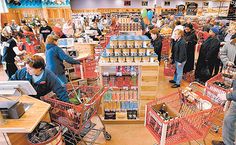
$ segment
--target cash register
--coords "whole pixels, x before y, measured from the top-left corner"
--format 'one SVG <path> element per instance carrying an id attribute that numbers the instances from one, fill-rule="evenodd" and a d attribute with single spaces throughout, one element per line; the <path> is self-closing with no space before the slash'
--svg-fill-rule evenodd
<path id="1" fill-rule="evenodd" d="M 30 83 L 31 82 L 25 81 L 0 81 L 0 110 L 2 115 L 4 119 L 19 119 L 25 112 L 25 107 L 26 105 L 20 102 L 19 99 L 22 95 L 36 95 L 37 93 Z"/>

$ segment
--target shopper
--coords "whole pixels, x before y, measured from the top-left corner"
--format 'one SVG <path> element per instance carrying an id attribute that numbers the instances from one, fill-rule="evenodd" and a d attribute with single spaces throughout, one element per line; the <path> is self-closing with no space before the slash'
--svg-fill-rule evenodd
<path id="1" fill-rule="evenodd" d="M 3 49 L 3 53 L 2 60 L 3 68 L 7 74 L 10 79 L 11 77 L 17 70 L 17 66 L 15 64 L 15 60 L 16 54 L 14 50 L 14 47 L 18 46 L 17 45 L 17 43 L 19 43 L 23 37 L 23 34 L 19 32 L 15 32 L 14 34 L 13 32 L 13 37 L 6 42 L 6 44 Z"/>
<path id="2" fill-rule="evenodd" d="M 185 64 L 187 60 L 187 53 L 186 46 L 187 46 L 186 42 L 183 37 L 183 31 L 179 29 L 176 29 L 173 34 L 175 42 L 174 47 L 173 45 L 172 58 L 175 63 L 176 69 L 176 71 L 174 77 L 174 79 L 169 81 L 171 83 L 173 83 L 172 88 L 176 88 L 180 87 L 181 79 L 182 81 L 183 69 Z"/>
<path id="3" fill-rule="evenodd" d="M 62 31 L 60 24 L 56 24 L 53 28 L 53 30 L 52 34 L 54 34 L 58 36 L 60 38 L 67 38 L 67 37 Z"/>
<path id="4" fill-rule="evenodd" d="M 74 35 L 75 30 L 74 32 L 75 29 L 75 26 L 73 22 L 71 21 L 73 20 L 69 20 L 63 25 L 63 29 L 62 32 L 68 37 L 73 37 Z"/>
<path id="5" fill-rule="evenodd" d="M 26 67 L 22 69 L 17 71 L 10 79 L 11 80 L 25 80 L 29 81 L 36 91 L 38 95 L 34 96 L 35 98 L 40 99 L 40 97 L 45 95 L 52 91 L 55 93 L 58 98 L 62 101 L 69 102 L 69 100 L 67 92 L 65 87 L 63 86 L 62 85 L 59 80 L 54 73 L 47 69 L 45 69 L 45 64 L 44 60 L 41 56 L 35 55 L 27 59 L 26 63 Z"/>
<path id="6" fill-rule="evenodd" d="M 227 66 L 231 66 L 236 65 L 236 35 L 234 35 L 231 39 L 231 41 L 226 43 L 220 50 L 220 58 L 222 62 L 225 67 Z"/>
<path id="7" fill-rule="evenodd" d="M 59 79 L 62 84 L 66 84 L 67 83 L 67 79 L 65 73 L 65 67 L 63 63 L 63 60 L 71 64 L 80 64 L 80 62 L 76 60 L 75 60 L 64 52 L 61 48 L 57 46 L 57 41 L 59 38 L 58 36 L 50 34 L 51 35 L 48 35 L 46 42 L 46 68 L 53 72 L 57 75 Z"/>
<path id="8" fill-rule="evenodd" d="M 236 34 L 236 27 L 234 26 L 233 26 L 229 27 L 229 28 L 226 35 L 224 39 L 225 42 L 229 42 L 230 41 L 232 36 Z"/>
<path id="9" fill-rule="evenodd" d="M 52 30 L 53 29 L 49 26 L 48 25 L 47 21 L 45 20 L 41 20 L 41 24 L 42 26 L 40 28 L 39 33 L 40 31 L 40 36 L 41 42 L 45 43 L 46 41 L 47 36 L 50 34 L 51 34 Z"/>
<path id="10" fill-rule="evenodd" d="M 186 23 L 185 26 L 184 34 L 184 38 L 187 44 L 187 59 L 186 63 L 184 67 L 184 73 L 190 72 L 190 71 L 194 70 L 194 65 L 195 57 L 194 59 L 195 53 L 195 47 L 197 43 L 197 37 L 194 30 L 193 29 L 193 25 L 190 23 Z"/>
<path id="11" fill-rule="evenodd" d="M 160 30 L 156 28 L 155 28 L 150 31 L 151 35 L 151 39 L 152 37 L 151 42 L 154 47 L 154 49 L 155 53 L 158 55 L 158 59 L 159 63 L 161 61 L 161 57 L 162 43 L 162 38 L 159 33 L 160 33 Z"/>
<path id="12" fill-rule="evenodd" d="M 219 67 L 218 55 L 220 47 L 220 42 L 217 37 L 217 35 L 219 32 L 218 28 L 212 27 L 209 33 L 210 35 L 207 40 L 205 40 L 201 46 L 197 63 L 196 68 L 195 75 L 196 81 L 203 82 L 203 83 L 205 82 L 213 76 L 213 71 L 218 65 Z M 215 73 L 217 71 L 216 69 Z"/>
<path id="13" fill-rule="evenodd" d="M 146 28 L 148 29 L 144 35 L 145 35 L 150 39 L 152 39 L 150 31 L 155 27 L 152 25 L 150 25 Z"/>
<path id="14" fill-rule="evenodd" d="M 222 135 L 223 139 L 223 141 L 214 141 L 213 139 L 212 144 L 215 145 L 234 145 L 236 135 L 235 137 L 236 126 L 235 128 L 236 120 L 236 116 L 235 112 L 236 108 L 236 80 L 234 80 L 233 85 L 233 92 L 229 94 L 225 95 L 226 94 L 220 94 L 218 95 L 219 97 L 227 99 L 228 101 L 232 101 L 229 109 L 224 118 L 223 129 Z M 223 61 L 224 66 L 231 66 L 236 65 L 236 37 L 231 38 L 231 42 L 226 43 L 223 48 L 220 49 L 220 56 L 222 63 Z"/>
<path id="15" fill-rule="evenodd" d="M 94 22 L 92 28 L 91 26 L 90 30 L 95 30 L 96 32 L 96 34 L 92 36 L 89 36 L 95 41 L 99 41 L 102 36 L 102 33 L 100 29 L 98 28 L 97 23 L 98 22 Z"/>

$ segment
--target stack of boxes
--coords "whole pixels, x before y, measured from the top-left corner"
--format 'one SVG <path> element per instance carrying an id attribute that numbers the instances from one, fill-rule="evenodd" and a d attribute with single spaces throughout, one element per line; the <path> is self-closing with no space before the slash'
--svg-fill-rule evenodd
<path id="1" fill-rule="evenodd" d="M 119 36 L 113 36 L 110 38 L 110 42 L 101 56 L 101 62 L 104 63 L 130 63 L 134 62 L 139 63 L 145 62 L 144 63 L 150 62 L 155 63 L 153 62 L 158 62 L 158 58 L 157 54 L 154 53 L 154 48 L 155 47 L 151 46 L 151 41 L 147 36 L 143 35 L 138 36 L 134 35 L 121 35 Z"/>
<path id="2" fill-rule="evenodd" d="M 133 22 L 129 19 L 131 18 L 119 18 L 120 27 L 120 31 L 140 31 L 141 30 L 141 26 L 139 22 Z"/>

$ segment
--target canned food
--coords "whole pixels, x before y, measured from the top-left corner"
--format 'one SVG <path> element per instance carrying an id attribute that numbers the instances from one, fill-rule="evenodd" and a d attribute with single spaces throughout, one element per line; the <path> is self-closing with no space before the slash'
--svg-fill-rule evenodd
<path id="1" fill-rule="evenodd" d="M 138 63 L 142 61 L 142 57 L 140 56 L 135 56 L 134 58 L 134 62 Z"/>
<path id="2" fill-rule="evenodd" d="M 115 56 L 121 56 L 121 49 L 117 48 L 119 49 L 114 49 L 115 51 Z"/>
<path id="3" fill-rule="evenodd" d="M 153 55 L 151 56 L 150 57 L 150 62 L 158 62 L 158 55 Z"/>
<path id="4" fill-rule="evenodd" d="M 118 58 L 118 62 L 120 63 L 124 63 L 126 59 L 124 58 L 126 57 L 121 56 L 119 57 Z"/>
<path id="5" fill-rule="evenodd" d="M 147 53 L 147 56 L 149 56 L 154 54 L 154 48 L 148 48 L 147 51 L 146 55 Z"/>
<path id="6" fill-rule="evenodd" d="M 109 48 L 107 49 L 106 50 L 106 55 L 109 56 L 114 56 L 114 49 L 113 48 Z"/>
<path id="7" fill-rule="evenodd" d="M 142 62 L 149 62 L 150 61 L 150 57 L 148 56 L 143 56 L 142 58 Z"/>
<path id="8" fill-rule="evenodd" d="M 117 61 L 117 57 L 115 56 L 111 57 L 110 58 L 110 62 L 112 63 L 116 63 Z"/>
<path id="9" fill-rule="evenodd" d="M 146 49 L 144 48 L 140 48 L 139 50 L 139 54 L 138 52 L 139 56 L 145 56 L 146 54 Z"/>
<path id="10" fill-rule="evenodd" d="M 126 56 L 126 61 L 127 63 L 132 62 L 134 61 L 132 60 L 134 60 L 132 56 L 128 56 L 127 58 Z"/>
<path id="11" fill-rule="evenodd" d="M 131 50 L 131 56 L 137 56 L 138 52 L 137 54 L 138 50 L 139 49 L 133 48 Z"/>
<path id="12" fill-rule="evenodd" d="M 128 48 L 123 48 L 123 50 L 122 48 L 123 56 L 129 56 L 130 54 L 130 49 Z"/>

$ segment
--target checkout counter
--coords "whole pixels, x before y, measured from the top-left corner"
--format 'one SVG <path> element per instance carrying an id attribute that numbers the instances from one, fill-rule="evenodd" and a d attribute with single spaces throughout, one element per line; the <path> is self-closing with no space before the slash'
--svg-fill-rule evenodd
<path id="1" fill-rule="evenodd" d="M 35 98 L 28 96 L 29 95 L 34 95 L 36 92 L 28 81 L 7 81 L 3 82 L 0 82 L 0 95 L 1 93 L 0 100 L 1 115 L 0 126 L 0 144 L 3 145 L 27 145 L 29 144 L 27 140 L 27 134 L 32 132 L 39 123 L 41 121 L 43 121 L 50 122 L 50 118 L 49 114 L 50 104 L 44 102 Z M 8 118 L 3 119 L 4 115 L 5 114 L 1 111 L 4 109 L 5 110 L 7 109 L 12 111 L 14 115 L 12 116 L 12 114 L 8 116 Z M 11 119 L 9 119 L 9 116 L 11 116 Z M 12 120 L 12 117 L 16 118 Z M 11 111 L 8 111 L 8 115 L 9 113 Z M 9 94 L 12 93 L 12 95 Z"/>

